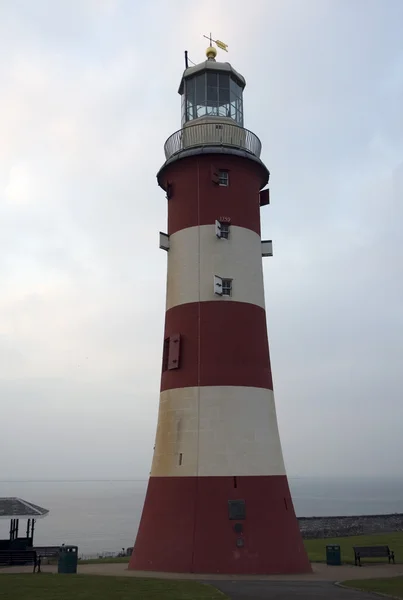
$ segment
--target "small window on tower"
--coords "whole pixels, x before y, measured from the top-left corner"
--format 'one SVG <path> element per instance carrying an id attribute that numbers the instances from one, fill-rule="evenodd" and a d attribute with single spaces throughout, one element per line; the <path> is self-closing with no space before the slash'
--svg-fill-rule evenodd
<path id="1" fill-rule="evenodd" d="M 181 338 L 180 334 L 173 334 L 168 337 L 164 339 L 163 351 L 162 364 L 162 373 L 171 370 L 178 369 L 180 365 L 180 346 Z"/>
<path id="2" fill-rule="evenodd" d="M 219 186 L 229 187 L 229 172 L 226 170 L 219 170 L 218 175 L 218 182 Z"/>
<path id="3" fill-rule="evenodd" d="M 231 296 L 232 290 L 232 279 L 226 278 L 222 278 L 218 276 L 214 275 L 214 292 L 216 295 L 223 296 Z"/>
<path id="4" fill-rule="evenodd" d="M 221 238 L 228 239 L 229 237 L 229 232 L 230 224 L 226 222 L 224 223 L 220 223 L 221 227 Z"/>
<path id="5" fill-rule="evenodd" d="M 246 520 L 245 502 L 244 500 L 228 500 L 229 518 L 231 520 Z"/>
<path id="6" fill-rule="evenodd" d="M 232 280 L 230 279 L 222 279 L 222 295 L 225 296 L 231 296 L 232 288 Z"/>
<path id="7" fill-rule="evenodd" d="M 226 221 L 216 220 L 215 224 L 215 228 L 216 236 L 219 238 L 229 239 L 230 226 L 230 222 Z"/>

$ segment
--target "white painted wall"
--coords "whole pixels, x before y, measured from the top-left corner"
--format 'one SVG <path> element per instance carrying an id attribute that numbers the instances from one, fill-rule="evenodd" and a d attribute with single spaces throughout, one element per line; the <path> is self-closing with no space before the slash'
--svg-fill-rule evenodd
<path id="1" fill-rule="evenodd" d="M 182 304 L 201 301 L 234 301 L 250 303 L 265 308 L 260 235 L 244 227 L 230 226 L 230 236 L 229 240 L 217 238 L 214 224 L 197 227 L 192 227 L 181 230 L 170 236 L 170 248 L 168 254 L 167 295 L 166 309 Z M 233 292 L 231 298 L 214 295 L 213 282 L 214 275 L 233 279 Z"/>
<path id="2" fill-rule="evenodd" d="M 158 426 L 151 476 L 198 476 L 285 475 L 285 470 L 277 422 L 273 391 L 261 388 L 229 386 L 208 386 L 167 390 L 161 393 Z M 182 452 L 182 465 L 179 465 L 179 457 Z"/>
<path id="3" fill-rule="evenodd" d="M 241 127 L 232 118 L 219 118 L 217 124 L 217 117 L 212 118 L 202 118 L 186 122 L 182 131 L 182 148 L 186 148 L 194 146 L 199 146 L 203 144 L 214 145 L 226 145 L 249 149 L 250 144 L 247 144 L 247 134 L 245 129 Z M 260 147 L 257 155 L 260 156 Z"/>

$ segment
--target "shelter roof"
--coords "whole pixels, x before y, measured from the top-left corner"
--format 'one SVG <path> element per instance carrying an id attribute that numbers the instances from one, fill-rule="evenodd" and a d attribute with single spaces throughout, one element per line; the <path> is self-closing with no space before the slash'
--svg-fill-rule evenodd
<path id="1" fill-rule="evenodd" d="M 19 498 L 15 497 L 10 497 L 6 498 L 0 498 L 0 519 L 31 518 L 37 519 L 45 517 L 49 512 L 49 510 Z"/>

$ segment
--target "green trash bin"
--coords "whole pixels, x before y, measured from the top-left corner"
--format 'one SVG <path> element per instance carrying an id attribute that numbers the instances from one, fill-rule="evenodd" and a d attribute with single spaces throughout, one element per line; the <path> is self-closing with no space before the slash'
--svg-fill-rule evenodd
<path id="1" fill-rule="evenodd" d="M 58 573 L 67 574 L 73 573 L 77 573 L 78 555 L 78 547 L 69 545 L 62 545 L 59 550 Z"/>
<path id="2" fill-rule="evenodd" d="M 326 548 L 326 561 L 327 565 L 330 565 L 337 566 L 341 565 L 341 554 L 340 545 L 327 545 Z"/>

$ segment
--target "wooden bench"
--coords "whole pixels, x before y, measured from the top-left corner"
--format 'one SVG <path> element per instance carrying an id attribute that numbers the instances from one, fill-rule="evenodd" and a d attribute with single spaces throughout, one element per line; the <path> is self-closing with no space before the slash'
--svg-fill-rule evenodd
<path id="1" fill-rule="evenodd" d="M 361 558 L 388 558 L 389 565 L 391 562 L 395 563 L 394 551 L 390 550 L 388 546 L 368 546 L 364 547 L 353 547 L 355 558 L 355 565 L 361 566 Z"/>
<path id="2" fill-rule="evenodd" d="M 7 551 L 3 550 L 4 551 L 0 551 L 0 566 L 22 566 L 31 564 L 35 566 L 37 565 L 37 555 L 35 551 L 29 550 L 14 550 L 16 551 L 11 550 Z"/>

